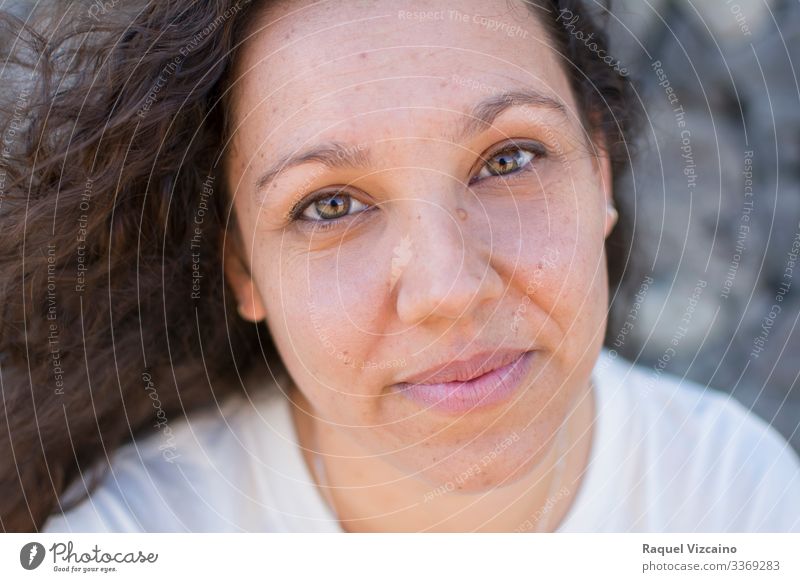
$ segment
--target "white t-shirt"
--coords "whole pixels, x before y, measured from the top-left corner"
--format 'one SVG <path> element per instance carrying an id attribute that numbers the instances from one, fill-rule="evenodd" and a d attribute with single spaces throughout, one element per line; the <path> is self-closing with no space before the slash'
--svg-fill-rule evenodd
<path id="1" fill-rule="evenodd" d="M 569 512 L 557 530 L 561 532 L 637 532 L 800 531 L 800 460 L 788 444 L 768 425 L 726 394 L 626 361 L 603 349 L 594 370 L 597 410 L 590 461 Z M 45 523 L 45 532 L 193 531 L 328 532 L 343 531 L 315 485 L 300 452 L 287 398 L 273 385 L 227 399 L 221 407 L 191 413 L 189 419 L 172 421 L 172 440 L 168 443 L 161 432 L 120 447 L 112 458 L 112 470 L 88 499 L 64 515 L 54 515 Z M 163 453 L 168 444 L 175 460 L 168 462 Z"/>

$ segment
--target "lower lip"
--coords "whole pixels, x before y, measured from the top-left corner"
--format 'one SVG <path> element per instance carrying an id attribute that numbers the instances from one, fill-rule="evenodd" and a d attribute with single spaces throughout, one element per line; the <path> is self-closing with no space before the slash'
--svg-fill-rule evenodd
<path id="1" fill-rule="evenodd" d="M 447 413 L 461 413 L 494 405 L 508 399 L 527 377 L 532 366 L 534 351 L 524 353 L 514 361 L 471 380 L 463 382 L 451 382 L 432 384 L 414 384 L 402 383 L 394 386 L 395 391 L 412 401 L 424 407 Z"/>

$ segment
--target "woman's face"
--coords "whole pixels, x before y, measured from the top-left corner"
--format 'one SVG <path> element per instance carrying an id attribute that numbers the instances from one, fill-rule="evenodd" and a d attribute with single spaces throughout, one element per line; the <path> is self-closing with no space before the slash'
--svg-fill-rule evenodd
<path id="1" fill-rule="evenodd" d="M 432 483 L 444 483 L 490 455 L 475 478 L 461 481 L 460 488 L 477 491 L 516 478 L 546 453 L 541 447 L 563 420 L 572 395 L 584 392 L 602 342 L 608 301 L 604 240 L 614 226 L 605 209 L 610 195 L 608 163 L 598 158 L 580 120 L 565 72 L 539 21 L 523 3 L 504 0 L 463 0 L 455 10 L 452 2 L 363 0 L 348 2 L 273 2 L 261 13 L 239 57 L 233 96 L 233 135 L 227 160 L 227 179 L 244 248 L 226 253 L 226 272 L 247 319 L 265 319 L 285 365 L 316 418 L 357 449 Z M 510 362 L 524 377 L 495 392 L 483 393 L 492 380 L 429 386 L 459 374 L 432 376 L 444 364 L 475 360 L 491 369 Z M 467 363 L 459 373 L 473 376 L 478 368 Z M 250 272 L 236 268 L 237 256 Z"/>

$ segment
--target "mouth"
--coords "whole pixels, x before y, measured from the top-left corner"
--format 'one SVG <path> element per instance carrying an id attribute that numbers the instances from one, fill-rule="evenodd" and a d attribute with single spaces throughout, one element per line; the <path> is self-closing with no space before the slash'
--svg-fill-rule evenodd
<path id="1" fill-rule="evenodd" d="M 495 405 L 508 400 L 528 376 L 534 362 L 536 351 L 513 352 L 499 355 L 476 368 L 473 361 L 451 364 L 437 371 L 412 377 L 411 381 L 401 382 L 391 386 L 394 391 L 419 405 L 445 413 L 462 413 Z"/>

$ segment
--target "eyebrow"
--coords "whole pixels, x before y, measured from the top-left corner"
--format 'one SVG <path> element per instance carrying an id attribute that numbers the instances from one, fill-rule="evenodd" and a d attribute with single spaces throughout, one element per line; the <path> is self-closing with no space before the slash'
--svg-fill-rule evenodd
<path id="1" fill-rule="evenodd" d="M 489 126 L 505 111 L 514 107 L 530 106 L 552 110 L 567 118 L 567 108 L 560 100 L 530 88 L 501 92 L 483 99 L 474 106 L 464 122 L 460 124 L 452 135 L 448 134 L 454 143 L 461 143 L 484 130 L 484 126 Z M 369 168 L 371 161 L 370 153 L 364 148 L 346 144 L 336 141 L 330 141 L 312 147 L 299 153 L 284 156 L 278 160 L 255 180 L 255 191 L 260 191 L 280 173 L 291 168 L 310 163 L 320 163 L 332 169 L 341 168 Z"/>
<path id="2" fill-rule="evenodd" d="M 529 88 L 503 92 L 490 96 L 476 104 L 467 118 L 451 137 L 452 142 L 459 143 L 465 141 L 484 130 L 484 126 L 490 125 L 503 113 L 510 108 L 522 106 L 530 106 L 552 110 L 567 118 L 567 106 L 556 98 Z"/>

